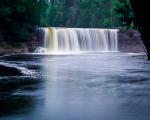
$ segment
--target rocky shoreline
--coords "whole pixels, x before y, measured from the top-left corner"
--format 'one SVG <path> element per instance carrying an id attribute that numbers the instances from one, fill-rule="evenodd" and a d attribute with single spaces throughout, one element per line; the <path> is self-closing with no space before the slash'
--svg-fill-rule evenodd
<path id="1" fill-rule="evenodd" d="M 16 54 L 25 53 L 29 53 L 29 51 L 27 47 L 25 48 L 7 48 L 9 49 L 5 48 L 0 48 L 0 55 L 4 55 L 9 54 L 7 55 L 12 54 Z"/>

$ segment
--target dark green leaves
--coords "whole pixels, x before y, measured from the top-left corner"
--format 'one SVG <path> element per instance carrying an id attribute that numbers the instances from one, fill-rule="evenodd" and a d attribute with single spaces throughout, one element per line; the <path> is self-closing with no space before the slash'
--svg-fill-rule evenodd
<path id="1" fill-rule="evenodd" d="M 2 34 L 6 41 L 27 41 L 29 37 L 31 32 L 35 26 L 41 26 L 48 25 L 48 16 L 49 2 L 46 0 L 8 0 L 0 0 L 0 33 Z"/>

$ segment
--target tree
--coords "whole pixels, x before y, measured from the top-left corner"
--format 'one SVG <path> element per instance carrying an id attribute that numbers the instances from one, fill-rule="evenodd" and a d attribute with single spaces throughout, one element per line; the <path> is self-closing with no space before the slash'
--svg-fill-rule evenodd
<path id="1" fill-rule="evenodd" d="M 71 27 L 109 27 L 114 26 L 114 18 L 112 14 L 112 6 L 113 8 L 112 1 L 110 0 L 69 0 L 71 1 L 65 0 L 57 0 L 57 2 L 53 2 L 53 3 L 51 6 L 49 17 L 49 20 L 50 26 L 55 26 L 62 27 L 60 26 Z"/>
<path id="2" fill-rule="evenodd" d="M 145 50 L 147 54 L 149 61 L 150 59 L 150 34 L 149 30 L 150 22 L 149 23 L 150 19 L 148 15 L 147 14 L 147 13 L 150 8 L 149 7 L 149 1 L 135 0 L 130 0 L 132 7 L 134 11 L 135 17 L 138 27 L 139 30 L 141 34 L 141 38 L 142 37 L 145 48 Z"/>
<path id="3" fill-rule="evenodd" d="M 114 6 L 114 11 L 116 14 L 116 18 L 119 19 L 120 23 L 119 22 L 120 26 L 124 26 L 128 28 L 131 27 L 133 28 L 137 26 L 136 25 L 135 23 L 133 11 L 131 7 L 130 2 L 129 0 L 113 0 Z"/>
<path id="4" fill-rule="evenodd" d="M 8 0 L 0 0 L 0 31 L 6 41 L 27 41 L 31 32 L 35 26 L 42 26 L 47 25 L 48 21 L 47 17 L 49 5 L 49 2 L 46 0 Z"/>

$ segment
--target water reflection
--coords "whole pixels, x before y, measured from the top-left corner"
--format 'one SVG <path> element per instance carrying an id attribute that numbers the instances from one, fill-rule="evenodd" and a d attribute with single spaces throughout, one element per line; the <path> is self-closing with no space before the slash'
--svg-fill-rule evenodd
<path id="1" fill-rule="evenodd" d="M 0 117 L 8 116 L 16 114 L 21 114 L 23 113 L 32 111 L 33 105 L 34 105 L 34 101 L 33 97 L 29 96 L 21 95 L 10 95 L 8 96 L 4 96 L 0 98 L 0 107 L 1 105 L 0 109 L 1 107 L 0 113 Z"/>
<path id="2" fill-rule="evenodd" d="M 15 87 L 5 99 L 4 94 L 2 98 L 1 96 L 0 104 L 3 108 L 1 110 L 0 114 L 3 115 L 2 120 L 14 120 L 18 119 L 25 120 L 149 120 L 150 106 L 149 102 L 150 100 L 150 92 L 149 94 L 150 86 L 150 63 L 144 59 L 144 55 L 131 55 L 118 53 L 104 54 L 91 54 L 60 56 L 30 56 L 29 61 L 24 60 L 17 58 L 18 59 L 11 62 L 15 63 L 19 62 L 19 65 L 23 66 L 29 69 L 34 71 L 34 76 L 28 76 L 25 83 L 19 84 L 13 79 L 8 81 L 12 86 L 12 81 L 15 81 L 19 87 Z M 19 81 L 21 77 L 17 77 Z M 7 107 L 4 109 L 5 105 Z"/>

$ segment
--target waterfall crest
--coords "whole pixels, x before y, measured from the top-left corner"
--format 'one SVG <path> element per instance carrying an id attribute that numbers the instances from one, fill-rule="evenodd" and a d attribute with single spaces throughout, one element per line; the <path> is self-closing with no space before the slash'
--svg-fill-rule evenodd
<path id="1" fill-rule="evenodd" d="M 83 52 L 104 51 L 108 52 L 111 51 L 118 51 L 118 29 L 108 29 L 84 28 L 55 28 L 49 27 L 51 28 L 40 28 L 38 29 L 39 33 L 39 38 L 41 42 L 40 43 L 40 47 L 44 47 L 49 52 Z"/>

